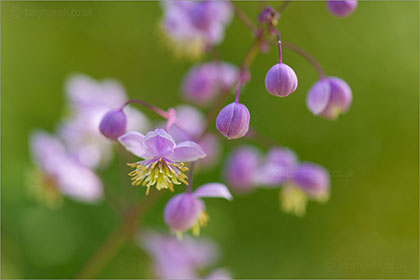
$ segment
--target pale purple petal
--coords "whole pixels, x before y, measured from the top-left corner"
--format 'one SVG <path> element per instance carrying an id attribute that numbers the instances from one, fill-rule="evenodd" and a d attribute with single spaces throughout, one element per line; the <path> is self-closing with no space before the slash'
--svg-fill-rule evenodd
<path id="1" fill-rule="evenodd" d="M 208 276 L 204 278 L 206 279 L 211 280 L 228 280 L 232 279 L 231 275 L 230 274 L 227 270 L 223 268 L 219 268 L 219 269 L 214 270 L 208 274 Z"/>
<path id="2" fill-rule="evenodd" d="M 168 134 L 165 130 L 161 129 L 155 129 L 155 130 L 147 133 L 144 140 L 144 148 L 148 150 L 148 151 L 152 156 L 156 156 L 167 157 L 172 156 L 173 152 L 176 145 L 171 135 Z"/>
<path id="3" fill-rule="evenodd" d="M 177 144 L 176 147 L 173 152 L 173 155 L 170 156 L 170 159 L 177 162 L 188 162 L 197 160 L 205 157 L 206 155 L 201 146 L 194 142 L 190 141 L 186 141 Z"/>
<path id="4" fill-rule="evenodd" d="M 201 186 L 194 191 L 194 195 L 198 197 L 217 197 L 224 198 L 228 200 L 232 200 L 233 198 L 231 194 L 226 185 L 219 183 L 209 183 Z"/>
<path id="5" fill-rule="evenodd" d="M 201 112 L 194 107 L 189 105 L 180 105 L 175 108 L 176 113 L 176 117 L 177 123 L 171 126 L 168 132 L 174 139 L 176 141 L 184 141 L 191 140 L 200 136 L 204 129 L 205 123 L 205 118 L 202 112 Z"/>
<path id="6" fill-rule="evenodd" d="M 164 219 L 167 225 L 174 231 L 185 231 L 189 229 L 194 223 L 201 212 L 204 208 L 204 205 L 202 201 L 191 194 L 184 193 L 175 196 L 169 200 L 165 207 L 164 214 Z"/>
<path id="7" fill-rule="evenodd" d="M 139 157 L 144 158 L 148 157 L 149 153 L 144 148 L 143 144 L 145 137 L 144 135 L 138 132 L 134 131 L 130 131 L 118 138 L 118 140 L 125 148 L 127 150 L 135 155 Z"/>
<path id="8" fill-rule="evenodd" d="M 328 79 L 321 79 L 313 85 L 311 89 L 309 91 L 306 99 L 306 103 L 308 108 L 313 114 L 317 115 L 324 111 L 328 104 L 330 99 L 330 85 L 328 81 Z"/>
<path id="9" fill-rule="evenodd" d="M 76 162 L 72 161 L 64 161 L 59 163 L 60 167 L 60 171 L 57 176 L 58 186 L 61 191 L 65 194 L 72 197 L 74 199 L 85 202 L 96 202 L 102 197 L 103 193 L 103 188 L 102 183 L 97 175 L 92 171 L 88 168 L 81 165 Z"/>
<path id="10" fill-rule="evenodd" d="M 62 159 L 66 157 L 66 151 L 64 145 L 55 137 L 43 131 L 36 131 L 30 134 L 30 148 L 33 160 L 38 167 L 51 175 L 55 172 L 58 166 L 57 165 Z"/>

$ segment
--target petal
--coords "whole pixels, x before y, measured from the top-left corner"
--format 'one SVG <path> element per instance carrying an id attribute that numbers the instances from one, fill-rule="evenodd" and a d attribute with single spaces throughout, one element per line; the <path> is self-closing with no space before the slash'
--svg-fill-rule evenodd
<path id="1" fill-rule="evenodd" d="M 327 79 L 323 79 L 314 84 L 312 88 L 309 91 L 306 100 L 306 104 L 309 110 L 315 115 L 317 115 L 321 113 L 327 106 L 329 102 L 330 98 L 330 85 Z"/>
<path id="2" fill-rule="evenodd" d="M 147 133 L 144 140 L 144 146 L 149 152 L 153 156 L 161 156 L 166 157 L 172 155 L 176 145 L 174 140 L 172 136 L 168 134 L 165 130 L 159 128 L 153 131 Z"/>
<path id="3" fill-rule="evenodd" d="M 171 157 L 171 160 L 179 162 L 185 162 L 194 161 L 205 157 L 206 155 L 200 145 L 194 142 L 190 141 L 186 141 L 177 144 L 175 150 L 174 148 L 174 153 Z"/>
<path id="4" fill-rule="evenodd" d="M 130 131 L 119 137 L 118 140 L 125 148 L 127 150 L 135 155 L 139 157 L 144 158 L 148 157 L 148 152 L 144 149 L 143 144 L 143 143 L 145 136 L 142 134 L 138 132 L 134 131 Z"/>
<path id="5" fill-rule="evenodd" d="M 217 197 L 224 198 L 228 200 L 232 200 L 232 196 L 226 185 L 219 183 L 209 183 L 204 185 L 203 185 L 198 188 L 194 191 L 194 195 L 198 197 Z"/>

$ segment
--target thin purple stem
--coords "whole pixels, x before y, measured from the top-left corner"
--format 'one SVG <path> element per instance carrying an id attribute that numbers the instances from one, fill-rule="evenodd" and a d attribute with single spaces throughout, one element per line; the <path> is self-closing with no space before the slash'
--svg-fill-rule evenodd
<path id="1" fill-rule="evenodd" d="M 241 72 L 239 78 L 238 84 L 235 97 L 235 103 L 239 103 L 239 102 L 240 89 L 242 84 L 243 78 L 243 74 L 244 76 L 243 72 Z"/>
<path id="2" fill-rule="evenodd" d="M 279 64 L 283 63 L 282 62 L 282 46 L 281 42 L 280 31 L 279 33 L 276 29 L 277 32 L 276 33 L 278 41 L 279 57 Z"/>
<path id="3" fill-rule="evenodd" d="M 123 108 L 128 105 L 132 103 L 138 104 L 156 113 L 162 117 L 166 119 L 169 117 L 169 114 L 165 111 L 158 107 L 150 104 L 144 101 L 136 99 L 131 99 L 127 101 L 122 107 Z"/>

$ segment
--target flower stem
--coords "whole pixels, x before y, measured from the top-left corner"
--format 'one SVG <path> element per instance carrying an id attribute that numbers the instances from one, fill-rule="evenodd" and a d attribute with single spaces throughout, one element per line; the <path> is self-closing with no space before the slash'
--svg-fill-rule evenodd
<path id="1" fill-rule="evenodd" d="M 160 116 L 166 119 L 168 119 L 169 115 L 168 112 L 167 112 L 162 109 L 158 107 L 141 100 L 135 99 L 131 99 L 127 101 L 122 107 L 123 108 L 128 105 L 132 103 L 134 103 L 142 106 L 156 113 Z"/>
<path id="2" fill-rule="evenodd" d="M 189 169 L 188 174 L 187 184 L 188 183 L 186 186 L 186 191 L 187 193 L 191 193 L 192 191 L 193 175 L 195 164 L 195 162 L 192 162 Z"/>
<path id="3" fill-rule="evenodd" d="M 279 12 L 280 13 L 284 11 L 291 2 L 291 0 L 287 0 L 283 1 L 281 5 L 278 7 L 277 12 Z"/>
<path id="4" fill-rule="evenodd" d="M 283 42 L 283 46 L 295 52 L 300 55 L 308 61 L 314 67 L 317 72 L 320 79 L 326 77 L 325 73 L 322 68 L 318 61 L 305 51 L 301 48 L 289 42 Z"/>

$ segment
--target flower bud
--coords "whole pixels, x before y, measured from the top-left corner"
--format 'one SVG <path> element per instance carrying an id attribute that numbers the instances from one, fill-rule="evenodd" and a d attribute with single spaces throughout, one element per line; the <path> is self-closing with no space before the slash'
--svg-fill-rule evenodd
<path id="1" fill-rule="evenodd" d="M 279 13 L 274 9 L 270 6 L 267 6 L 258 16 L 258 22 L 263 23 L 268 23 L 273 25 L 277 25 L 278 20 L 280 17 Z"/>
<path id="2" fill-rule="evenodd" d="M 357 5 L 357 0 L 346 0 L 342 1 L 332 0 L 328 0 L 327 2 L 327 6 L 331 14 L 337 17 L 344 17 L 348 16 L 356 9 Z"/>
<path id="3" fill-rule="evenodd" d="M 279 63 L 270 68 L 266 75 L 265 80 L 265 86 L 268 92 L 273 95 L 277 96 L 282 97 L 288 96 L 296 90 L 298 82 L 297 77 L 293 69 L 287 65 L 283 63 Z"/>
<path id="4" fill-rule="evenodd" d="M 347 111 L 351 104 L 352 100 L 352 92 L 350 88 L 346 82 L 341 79 L 334 77 L 328 77 L 320 80 L 316 83 L 313 86 L 309 91 L 306 99 L 306 103 L 309 110 L 315 115 L 319 115 L 325 118 L 329 119 L 333 119 L 337 118 L 339 114 Z"/>
<path id="5" fill-rule="evenodd" d="M 254 178 L 256 174 L 258 167 L 260 156 L 258 151 L 254 148 L 250 146 L 243 146 L 236 149 L 228 158 L 225 167 L 225 172 L 224 176 L 228 184 L 227 185 L 235 190 L 239 192 L 246 192 L 252 190 L 254 187 Z"/>
<path id="6" fill-rule="evenodd" d="M 119 137 L 123 135 L 126 131 L 127 124 L 127 120 L 126 116 L 122 110 L 123 109 L 118 109 L 116 110 L 112 110 L 105 114 L 100 123 L 99 128 L 100 132 L 106 137 L 110 139 L 115 140 Z"/>
<path id="7" fill-rule="evenodd" d="M 328 198 L 330 185 L 330 177 L 328 171 L 324 168 L 319 165 L 312 163 L 302 163 L 297 169 L 294 174 L 293 179 L 294 183 L 302 189 L 311 197 L 317 199 L 323 199 Z"/>
<path id="8" fill-rule="evenodd" d="M 220 133 L 229 139 L 234 139 L 242 137 L 248 132 L 250 119 L 250 115 L 249 111 L 245 105 L 238 103 L 233 102 L 224 107 L 219 113 L 216 120 L 216 126 Z"/>
<path id="9" fill-rule="evenodd" d="M 182 232 L 187 230 L 191 228 L 203 210 L 204 206 L 201 200 L 197 198 L 191 193 L 185 193 L 174 196 L 168 203 L 165 208 L 164 213 L 164 219 L 166 223 L 171 230 L 175 232 Z"/>

